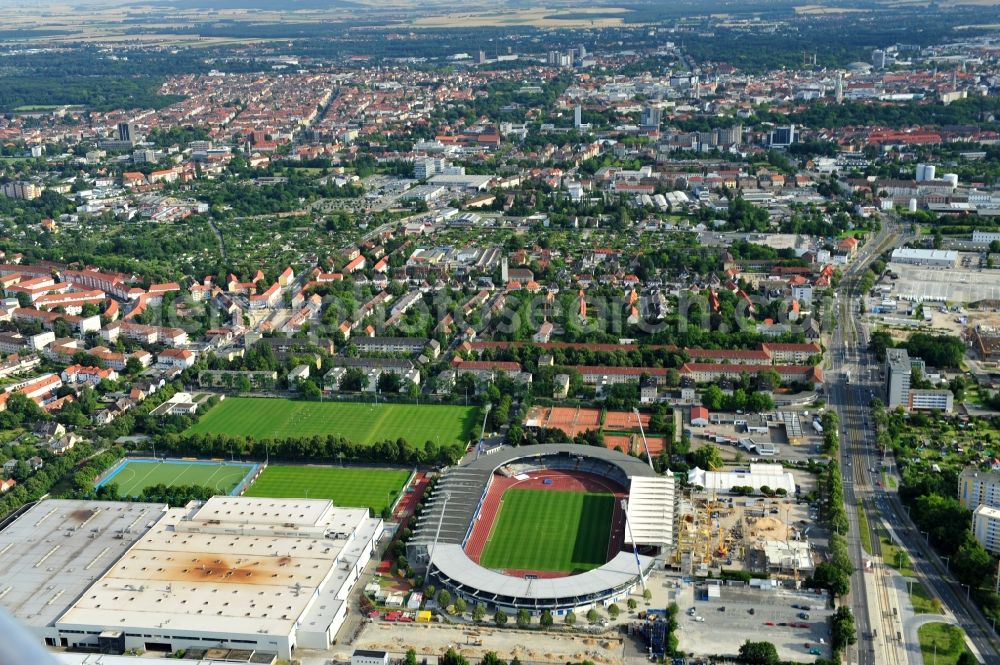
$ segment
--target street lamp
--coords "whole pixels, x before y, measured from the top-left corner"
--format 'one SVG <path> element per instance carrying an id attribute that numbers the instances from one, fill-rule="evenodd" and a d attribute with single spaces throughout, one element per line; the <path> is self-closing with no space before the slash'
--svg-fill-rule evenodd
<path id="1" fill-rule="evenodd" d="M 940 558 L 945 560 L 946 566 L 946 572 L 950 572 L 949 568 L 950 564 L 950 556 L 941 555 Z"/>
<path id="2" fill-rule="evenodd" d="M 967 584 L 962 584 L 961 586 L 965 587 L 967 590 L 967 602 L 971 601 L 970 600 L 971 590 L 971 586 Z"/>
<path id="3" fill-rule="evenodd" d="M 920 531 L 921 534 L 925 535 L 925 540 L 927 545 L 929 546 L 929 532 L 927 531 Z"/>

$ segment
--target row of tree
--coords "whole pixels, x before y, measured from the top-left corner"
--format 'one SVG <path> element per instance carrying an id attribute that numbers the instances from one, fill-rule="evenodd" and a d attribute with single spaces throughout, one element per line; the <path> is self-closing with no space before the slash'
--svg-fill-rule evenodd
<path id="1" fill-rule="evenodd" d="M 404 438 L 379 441 L 369 445 L 356 443 L 337 435 L 260 439 L 214 434 L 186 433 L 175 433 L 156 436 L 156 449 L 180 456 L 211 457 L 231 457 L 260 459 L 271 458 L 294 460 L 370 462 L 411 466 L 417 464 L 444 465 L 456 463 L 465 452 L 465 446 L 460 443 L 441 445 L 428 439 L 423 446 L 415 446 Z"/>

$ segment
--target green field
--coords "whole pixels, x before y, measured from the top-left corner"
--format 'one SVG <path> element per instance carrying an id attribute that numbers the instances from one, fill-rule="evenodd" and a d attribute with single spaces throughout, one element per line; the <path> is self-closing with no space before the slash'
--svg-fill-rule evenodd
<path id="1" fill-rule="evenodd" d="M 403 488 L 410 474 L 408 470 L 340 467 L 268 465 L 258 478 L 245 493 L 245 496 L 279 498 L 329 499 L 337 506 L 350 507 L 369 507 L 377 516 L 386 507 L 392 504 Z"/>
<path id="2" fill-rule="evenodd" d="M 942 614 L 942 609 L 940 601 L 933 597 L 920 582 L 915 582 L 910 585 L 910 597 L 913 607 L 915 613 L 920 614 L 924 613 L 933 614 Z"/>
<path id="3" fill-rule="evenodd" d="M 567 572 L 578 573 L 606 564 L 615 497 L 609 493 L 591 493 L 528 489 L 511 489 L 504 494 L 497 518 L 479 563 L 489 568 Z"/>
<path id="4" fill-rule="evenodd" d="M 942 623 L 930 623 L 922 626 L 918 629 L 919 641 L 924 663 L 935 663 L 939 665 L 954 665 L 965 650 L 964 633 L 960 627 Z"/>
<path id="5" fill-rule="evenodd" d="M 120 470 L 101 484 L 115 484 L 118 489 L 118 495 L 122 497 L 138 497 L 145 488 L 161 484 L 169 486 L 192 485 L 204 486 L 214 490 L 220 494 L 229 494 L 248 473 L 252 465 L 242 464 L 166 461 L 160 462 L 136 460 L 128 460 Z"/>
<path id="6" fill-rule="evenodd" d="M 222 434 L 263 439 L 339 435 L 359 444 L 370 444 L 381 440 L 403 438 L 415 447 L 421 447 L 429 439 L 443 446 L 472 440 L 478 424 L 478 408 L 446 405 L 382 404 L 343 402 L 311 402 L 280 399 L 231 397 L 219 403 L 188 429 L 187 433 Z"/>

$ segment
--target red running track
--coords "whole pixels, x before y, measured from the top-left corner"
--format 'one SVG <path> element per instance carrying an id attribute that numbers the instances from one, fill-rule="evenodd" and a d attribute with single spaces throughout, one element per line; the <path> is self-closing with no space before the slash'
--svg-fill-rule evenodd
<path id="1" fill-rule="evenodd" d="M 621 508 L 621 500 L 628 495 L 620 486 L 601 476 L 583 472 L 560 470 L 527 472 L 528 478 L 523 480 L 496 474 L 492 478 L 475 524 L 464 548 L 467 554 L 478 563 L 492 532 L 500 508 L 502 496 L 509 488 L 586 492 L 609 492 L 614 494 L 615 500 L 611 534 L 608 547 L 607 560 L 611 559 L 621 550 L 624 543 L 625 525 L 624 513 Z M 563 577 L 569 574 L 549 571 L 505 570 L 506 574 L 522 577 L 529 574 L 541 578 Z M 544 484 L 546 479 L 551 480 L 551 484 Z"/>

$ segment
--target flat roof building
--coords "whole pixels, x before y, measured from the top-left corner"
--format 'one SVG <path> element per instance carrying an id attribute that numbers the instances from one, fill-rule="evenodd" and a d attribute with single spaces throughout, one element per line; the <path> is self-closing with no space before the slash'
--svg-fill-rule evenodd
<path id="1" fill-rule="evenodd" d="M 0 532 L 0 605 L 17 620 L 42 638 L 51 638 L 50 646 L 71 646 L 76 639 L 65 635 L 61 640 L 53 627 L 68 606 L 84 595 L 85 591 L 150 529 L 165 513 L 167 506 L 163 504 L 49 499 L 36 504 Z"/>
<path id="2" fill-rule="evenodd" d="M 952 413 L 954 405 L 954 395 L 949 389 L 911 389 L 909 395 L 909 410 L 922 410 L 941 411 L 947 413 Z"/>
<path id="3" fill-rule="evenodd" d="M 951 250 L 935 250 L 908 248 L 898 248 L 892 251 L 891 260 L 892 262 L 933 267 L 949 268 L 955 266 L 958 258 L 958 252 Z"/>
<path id="4" fill-rule="evenodd" d="M 755 491 L 759 491 L 761 487 L 767 486 L 774 490 L 783 489 L 790 495 L 795 492 L 795 484 L 793 475 L 779 464 L 750 463 L 749 470 L 740 469 L 729 471 L 706 471 L 696 467 L 688 472 L 688 484 L 703 487 L 706 492 L 729 492 L 732 487 L 752 487 Z"/>
<path id="5" fill-rule="evenodd" d="M 969 510 L 974 510 L 981 505 L 985 505 L 996 508 L 1000 508 L 1000 473 L 993 471 L 982 471 L 972 466 L 963 468 L 959 475 L 958 499 L 963 507 Z"/>
<path id="6" fill-rule="evenodd" d="M 109 630 L 122 633 L 124 647 L 168 652 L 195 647 L 243 648 L 290 658 L 296 648 L 328 649 L 347 612 L 346 600 L 383 532 L 382 519 L 369 517 L 367 509 L 334 508 L 329 501 L 218 496 L 174 510 L 142 503 L 145 511 L 129 522 L 136 535 L 123 546 L 117 538 L 122 520 L 106 531 L 77 526 L 85 515 L 118 512 L 118 503 L 93 502 L 68 512 L 44 500 L 0 534 L 1 543 L 41 520 L 53 522 L 51 538 L 28 555 L 6 552 L 4 571 L 38 568 L 36 554 L 45 554 L 54 547 L 57 556 L 67 537 L 97 551 L 94 555 L 71 560 L 73 571 L 90 571 L 100 577 L 76 583 L 73 594 L 53 595 L 41 581 L 35 585 L 47 619 L 31 626 L 51 646 L 97 647 L 99 636 Z M 16 588 L 26 586 L 19 579 Z"/>
<path id="7" fill-rule="evenodd" d="M 886 349 L 886 403 L 889 410 L 902 406 L 908 409 L 912 367 L 906 349 Z"/>
<path id="8" fill-rule="evenodd" d="M 985 505 L 981 505 L 973 511 L 972 531 L 976 539 L 986 550 L 995 555 L 1000 554 L 1000 509 Z"/>

